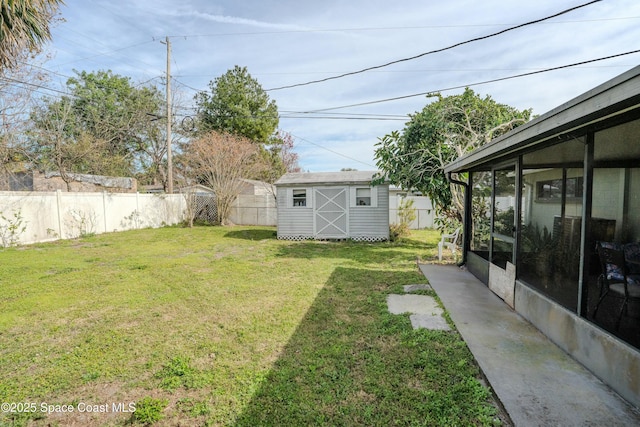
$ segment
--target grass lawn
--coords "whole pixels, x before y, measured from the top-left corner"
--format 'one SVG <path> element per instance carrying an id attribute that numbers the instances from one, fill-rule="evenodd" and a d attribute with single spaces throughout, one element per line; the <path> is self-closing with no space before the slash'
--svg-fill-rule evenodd
<path id="1" fill-rule="evenodd" d="M 302 242 L 277 241 L 274 228 L 256 227 L 174 227 L 98 235 L 79 239 L 0 250 L 0 402 L 14 402 L 0 413 L 0 426 L 29 425 L 190 425 L 279 426 L 334 425 L 494 425 L 498 423 L 489 392 L 481 385 L 472 355 L 457 333 L 411 329 L 408 316 L 388 314 L 385 296 L 402 292 L 402 285 L 426 282 L 416 268 L 416 258 L 434 259 L 438 232 L 420 230 L 401 243 Z"/>

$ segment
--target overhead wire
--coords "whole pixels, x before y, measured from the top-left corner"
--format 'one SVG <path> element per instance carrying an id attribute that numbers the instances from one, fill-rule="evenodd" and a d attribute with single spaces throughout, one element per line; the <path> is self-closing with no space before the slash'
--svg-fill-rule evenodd
<path id="1" fill-rule="evenodd" d="M 293 137 L 307 143 L 327 151 L 337 155 L 364 165 L 375 168 L 375 166 L 370 164 L 363 161 L 336 151 L 327 147 L 321 145 L 311 141 L 305 138 L 300 137 L 291 133 L 290 133 Z"/>
<path id="2" fill-rule="evenodd" d="M 365 102 L 327 108 L 305 111 L 305 113 L 316 113 L 361 106 L 370 105 L 406 99 L 414 97 L 430 95 L 448 91 L 498 82 L 559 70 L 600 61 L 616 58 L 637 53 L 640 53 L 640 49 L 579 62 L 553 67 L 543 69 L 515 75 L 502 77 L 488 80 L 443 88 L 423 92 L 400 96 Z"/>
<path id="3" fill-rule="evenodd" d="M 110 50 L 111 51 L 101 52 L 61 64 L 59 65 L 64 65 L 79 61 L 90 60 L 96 57 L 103 56 L 111 56 L 111 54 L 115 53 L 148 43 L 155 43 L 157 40 L 151 36 L 151 40 L 142 41 L 134 44 Z M 149 67 L 153 68 L 156 66 L 143 61 L 138 58 L 126 56 L 124 58 L 132 67 L 137 68 L 147 73 Z M 90 6 L 100 8 L 114 16 L 120 21 L 126 22 L 133 28 L 139 28 L 138 24 L 127 19 L 127 17 L 117 13 L 99 3 L 94 3 Z M 109 46 L 104 43 L 102 39 L 98 40 L 87 35 L 76 31 L 67 27 L 63 27 L 64 31 L 68 31 L 80 35 L 82 40 L 88 40 L 93 44 L 108 48 Z M 88 49 L 87 47 L 80 44 L 74 38 L 69 41 L 83 49 Z M 143 64 L 145 68 L 134 65 L 131 61 Z M 95 51 L 91 49 L 93 53 Z"/>
<path id="4" fill-rule="evenodd" d="M 359 120 L 364 121 L 368 120 L 373 121 L 404 121 L 408 118 L 396 118 L 374 117 L 346 117 L 324 116 L 309 116 L 305 117 L 301 116 L 280 116 L 280 118 L 291 119 L 314 119 L 337 120 Z"/>
<path id="5" fill-rule="evenodd" d="M 267 92 L 292 88 L 325 82 L 350 76 L 355 75 L 382 68 L 392 65 L 417 59 L 429 55 L 446 51 L 464 45 L 498 36 L 517 29 L 543 22 L 550 19 L 569 13 L 578 9 L 583 8 L 602 1 L 603 0 L 592 0 L 592 1 L 573 7 L 564 10 L 549 16 L 519 24 L 491 34 L 470 39 L 460 42 L 454 44 L 446 47 L 433 50 L 409 57 L 392 61 L 379 65 L 369 67 L 359 70 L 338 75 L 296 84 L 287 85 L 269 89 L 266 89 Z"/>

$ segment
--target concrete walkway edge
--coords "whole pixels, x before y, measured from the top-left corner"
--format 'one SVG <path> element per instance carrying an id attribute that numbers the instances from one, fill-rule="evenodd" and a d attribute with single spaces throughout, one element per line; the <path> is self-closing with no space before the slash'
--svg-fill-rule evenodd
<path id="1" fill-rule="evenodd" d="M 513 310 L 470 273 L 452 265 L 420 264 L 420 269 L 440 299 L 459 332 L 471 351 L 493 390 L 516 426 L 640 426 L 640 413 L 581 365 L 553 343 L 537 329 Z"/>

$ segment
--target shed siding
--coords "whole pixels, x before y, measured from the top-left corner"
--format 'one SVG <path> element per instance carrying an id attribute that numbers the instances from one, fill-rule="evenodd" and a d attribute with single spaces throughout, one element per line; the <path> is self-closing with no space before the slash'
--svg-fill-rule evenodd
<path id="1" fill-rule="evenodd" d="M 384 185 L 376 186 L 377 192 L 377 207 L 350 207 L 350 238 L 365 238 L 369 237 L 376 238 L 388 239 L 389 235 L 389 195 L 388 186 Z M 356 188 L 352 186 L 352 191 Z"/>
<path id="2" fill-rule="evenodd" d="M 303 207 L 290 207 L 288 187 L 277 187 L 277 232 L 278 238 L 313 238 L 313 210 L 311 206 Z"/>

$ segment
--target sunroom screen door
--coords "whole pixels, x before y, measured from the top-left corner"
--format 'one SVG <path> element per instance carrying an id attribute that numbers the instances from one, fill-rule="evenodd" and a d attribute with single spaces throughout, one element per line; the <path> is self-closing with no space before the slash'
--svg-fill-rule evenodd
<path id="1" fill-rule="evenodd" d="M 348 192 L 346 187 L 342 188 L 318 188 L 314 189 L 314 234 L 316 238 L 348 238 Z"/>

